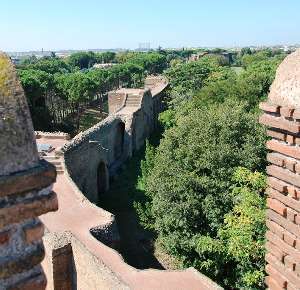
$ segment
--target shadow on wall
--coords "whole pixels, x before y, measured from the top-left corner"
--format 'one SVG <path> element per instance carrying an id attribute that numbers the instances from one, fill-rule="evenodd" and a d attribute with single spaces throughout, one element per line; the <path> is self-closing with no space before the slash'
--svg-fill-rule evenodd
<path id="1" fill-rule="evenodd" d="M 114 148 L 114 154 L 115 160 L 121 158 L 124 150 L 124 138 L 125 128 L 125 124 L 124 122 L 120 122 L 117 126 L 116 130 L 116 134 Z"/>
<path id="2" fill-rule="evenodd" d="M 105 193 L 109 188 L 109 175 L 107 167 L 105 163 L 106 162 L 101 161 L 99 164 L 97 171 L 97 181 L 98 195 L 101 195 Z"/>

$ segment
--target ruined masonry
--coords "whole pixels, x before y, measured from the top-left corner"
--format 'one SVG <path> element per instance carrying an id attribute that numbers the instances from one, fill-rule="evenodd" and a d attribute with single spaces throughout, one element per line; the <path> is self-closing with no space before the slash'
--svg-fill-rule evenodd
<path id="1" fill-rule="evenodd" d="M 267 142 L 266 146 L 270 151 L 267 156 L 267 159 L 270 164 L 267 168 L 268 179 L 267 200 L 267 218 L 266 222 L 268 230 L 266 236 L 267 241 L 266 244 L 266 274 L 267 272 L 266 283 L 270 290 L 284 289 L 293 290 L 300 289 L 300 172 L 300 49 L 298 51 L 287 57 L 279 67 L 273 84 L 267 102 L 261 103 L 260 107 L 264 112 L 259 121 L 268 127 L 267 133 L 272 139 Z"/>
<path id="2" fill-rule="evenodd" d="M 42 238 L 44 231 L 44 226 L 37 217 L 50 211 L 55 211 L 58 207 L 56 195 L 52 190 L 52 185 L 56 178 L 56 171 L 54 166 L 43 160 L 39 160 L 32 123 L 23 90 L 17 78 L 14 68 L 7 57 L 0 53 L 0 289 L 44 289 L 46 285 L 46 279 L 40 264 L 44 257 L 44 249 Z"/>
<path id="3" fill-rule="evenodd" d="M 1 53 L 0 58 L 0 222 L 0 290 L 13 289 L 29 290 L 33 289 L 66 290 L 77 289 L 86 290 L 111 289 L 115 290 L 136 289 L 150 290 L 157 289 L 171 290 L 191 289 L 200 290 L 221 289 L 218 285 L 191 267 L 183 271 L 138 270 L 127 264 L 115 249 L 119 242 L 118 229 L 114 215 L 95 205 L 100 195 L 105 194 L 109 187 L 110 179 L 129 157 L 143 145 L 146 139 L 157 125 L 158 117 L 164 106 L 165 90 L 169 85 L 163 77 L 151 76 L 145 80 L 145 87 L 140 89 L 121 89 L 109 93 L 109 116 L 91 128 L 70 139 L 66 133 L 34 132 L 24 94 L 12 65 L 7 57 Z"/>
<path id="4" fill-rule="evenodd" d="M 95 205 L 100 194 L 105 194 L 109 186 L 109 179 L 135 151 L 139 149 L 156 125 L 158 113 L 163 109 L 164 92 L 167 87 L 165 80 L 159 77 L 151 77 L 146 80 L 144 89 L 120 89 L 109 94 L 109 116 L 101 122 L 70 140 L 66 134 L 38 132 L 34 133 L 25 97 L 12 65 L 6 55 L 0 54 L 0 235 L 0 290 L 9 289 L 87 289 L 191 289 L 200 290 L 221 289 L 218 285 L 192 268 L 181 271 L 138 270 L 128 265 L 114 248 L 119 238 L 117 225 L 112 214 Z M 270 151 L 267 157 L 270 164 L 267 168 L 268 178 L 266 224 L 268 228 L 266 236 L 266 286 L 272 290 L 284 289 L 291 290 L 300 289 L 300 100 L 300 49 L 293 54 L 287 57 L 279 67 L 267 101 L 259 104 L 264 113 L 260 118 L 260 122 L 268 127 L 267 134 L 271 137 L 266 146 Z M 35 139 L 41 145 L 50 146 L 51 150 L 43 154 L 43 159 L 39 158 Z M 42 222 L 46 225 L 46 233 L 43 238 L 44 230 Z"/>

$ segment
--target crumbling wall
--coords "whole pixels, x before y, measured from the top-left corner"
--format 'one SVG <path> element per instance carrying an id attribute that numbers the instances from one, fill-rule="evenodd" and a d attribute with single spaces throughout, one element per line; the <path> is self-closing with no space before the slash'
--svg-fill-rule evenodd
<path id="1" fill-rule="evenodd" d="M 100 163 L 104 162 L 108 170 L 109 177 L 113 176 L 117 170 L 134 152 L 142 147 L 157 123 L 158 115 L 162 108 L 162 102 L 163 92 L 166 86 L 165 84 L 158 89 L 156 89 L 154 97 L 151 93 L 150 89 L 122 89 L 109 93 L 110 106 L 113 108 L 109 110 L 115 112 L 102 121 L 86 131 L 79 134 L 63 147 L 62 150 L 64 157 L 66 168 L 71 177 L 78 187 L 90 201 L 97 203 L 99 195 L 99 183 L 98 168 Z M 125 106 L 125 98 L 119 100 L 121 95 L 124 96 L 134 94 L 140 97 L 140 102 L 132 106 Z M 124 136 L 118 136 L 121 122 L 124 126 Z M 119 147 L 120 139 L 123 140 L 123 148 L 116 150 L 116 143 Z M 155 85 L 160 80 L 156 78 Z"/>
<path id="2" fill-rule="evenodd" d="M 108 93 L 108 102 L 109 114 L 113 114 L 123 107 L 125 103 L 127 95 L 126 94 L 126 93 L 118 91 L 112 91 Z"/>
<path id="3" fill-rule="evenodd" d="M 56 194 L 52 191 L 52 185 L 56 178 L 55 167 L 45 161 L 39 160 L 31 118 L 24 93 L 16 74 L 15 70 L 8 57 L 0 52 L 0 171 L 0 289 L 44 289 L 46 285 L 46 280 L 40 264 L 44 257 L 44 247 L 42 241 L 44 227 L 38 218 L 38 216 L 58 209 Z"/>
<path id="4" fill-rule="evenodd" d="M 267 143 L 267 147 L 270 151 L 267 157 L 270 164 L 267 168 L 268 179 L 267 200 L 267 218 L 266 222 L 268 229 L 266 236 L 266 260 L 267 264 L 266 269 L 267 274 L 266 281 L 267 286 L 271 289 L 289 289 L 293 290 L 300 289 L 300 179 L 300 49 L 297 52 L 287 57 L 278 69 L 275 80 L 271 88 L 268 101 L 260 104 L 260 108 L 265 112 L 260 118 L 260 122 L 268 127 L 267 134 L 272 138 Z"/>
<path id="5" fill-rule="evenodd" d="M 87 289 L 98 289 L 125 290 L 130 288 L 120 279 L 119 280 L 118 274 L 113 272 L 103 263 L 98 259 L 77 239 L 74 236 L 72 239 L 73 260 L 74 274 L 74 278 L 76 281 L 76 289 L 80 289 L 84 290 Z"/>
<path id="6" fill-rule="evenodd" d="M 83 133 L 78 135 L 62 148 L 64 155 L 65 164 L 69 174 L 79 188 L 91 202 L 97 202 L 98 197 L 97 176 L 97 170 L 100 162 L 104 162 L 110 172 L 113 168 L 115 161 L 114 145 L 117 138 L 116 134 L 118 125 L 124 120 L 115 116 L 110 116 Z M 130 149 L 128 144 L 130 143 L 128 135 L 125 130 L 122 156 L 120 156 L 120 160 L 126 160 L 128 156 Z"/>

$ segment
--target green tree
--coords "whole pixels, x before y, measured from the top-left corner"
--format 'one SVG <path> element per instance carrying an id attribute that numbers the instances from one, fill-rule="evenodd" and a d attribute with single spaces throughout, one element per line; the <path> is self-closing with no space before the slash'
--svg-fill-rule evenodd
<path id="1" fill-rule="evenodd" d="M 49 110 L 46 106 L 47 97 L 53 88 L 53 84 L 54 80 L 52 75 L 40 70 L 25 69 L 23 70 L 18 70 L 19 76 L 27 98 L 28 102 L 34 125 L 36 130 L 51 130 L 52 117 Z"/>
<path id="2" fill-rule="evenodd" d="M 40 70 L 46 72 L 50 74 L 61 73 L 67 73 L 71 71 L 71 69 L 65 61 L 58 58 L 49 58 L 45 59 L 41 59 L 36 62 L 33 64 L 28 65 L 27 68 L 35 70 Z"/>
<path id="3" fill-rule="evenodd" d="M 65 98 L 70 102 L 75 105 L 77 113 L 76 116 L 76 127 L 77 131 L 79 130 L 80 118 L 84 103 L 92 98 L 95 94 L 95 89 L 96 85 L 91 78 L 89 78 L 87 74 L 79 72 L 64 74 L 56 76 L 56 84 L 58 89 Z"/>
<path id="4" fill-rule="evenodd" d="M 187 94 L 190 92 L 194 92 L 200 89 L 210 80 L 215 80 L 221 78 L 226 78 L 226 75 L 233 72 L 229 70 L 220 66 L 217 57 L 203 57 L 198 61 L 178 64 L 168 69 L 165 73 L 166 76 L 169 80 L 171 88 L 183 94 Z"/>
<path id="5" fill-rule="evenodd" d="M 97 57 L 95 53 L 93 52 L 77 52 L 79 53 L 74 53 L 70 55 L 68 59 L 68 63 L 74 68 L 85 69 L 87 69 L 93 66 L 97 61 Z"/>
<path id="6" fill-rule="evenodd" d="M 265 236 L 266 229 L 265 222 L 265 202 L 264 191 L 266 187 L 266 179 L 264 174 L 257 172 L 252 172 L 245 168 L 239 167 L 234 172 L 232 178 L 231 193 L 234 205 L 231 211 L 224 216 L 224 224 L 219 228 L 216 239 L 208 236 L 196 236 L 194 240 L 199 258 L 197 263 L 200 270 L 217 279 L 224 287 L 239 289 L 264 289 L 264 274 Z M 214 269 L 214 274 L 211 270 Z"/>
<path id="7" fill-rule="evenodd" d="M 152 170 L 144 170 L 142 177 L 145 193 L 145 200 L 140 199 L 135 206 L 144 226 L 156 230 L 159 239 L 167 251 L 181 259 L 186 266 L 194 266 L 218 281 L 227 276 L 222 271 L 222 260 L 227 261 L 223 251 L 224 245 L 219 241 L 220 247 L 211 247 L 210 242 L 213 238 L 218 240 L 218 234 L 224 223 L 224 218 L 233 210 L 235 203 L 235 199 L 232 193 L 232 176 L 236 169 L 240 166 L 253 170 L 263 170 L 265 166 L 265 137 L 264 130 L 257 122 L 257 115 L 248 111 L 245 104 L 229 100 L 222 103 L 199 107 L 190 110 L 188 114 L 179 114 L 176 119 L 175 124 L 165 132 L 164 137 L 156 150 L 154 161 L 152 154 L 149 162 L 145 161 Z M 200 241 L 209 248 L 204 251 L 208 255 L 202 255 L 199 246 Z M 211 261 L 211 256 L 221 259 L 219 265 L 216 260 Z"/>
<path id="8" fill-rule="evenodd" d="M 108 52 L 98 53 L 96 55 L 96 59 L 98 63 L 111 63 L 115 62 L 116 54 L 117 53 L 113 52 L 107 51 Z"/>

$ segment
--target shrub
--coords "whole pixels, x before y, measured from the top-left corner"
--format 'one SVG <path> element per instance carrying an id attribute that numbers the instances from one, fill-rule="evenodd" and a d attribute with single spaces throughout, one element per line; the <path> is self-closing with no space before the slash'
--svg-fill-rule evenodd
<path id="1" fill-rule="evenodd" d="M 255 274 L 251 269 L 252 262 L 251 258 L 248 266 L 241 266 L 238 252 L 230 254 L 228 251 L 230 243 L 230 235 L 234 230 L 234 223 L 229 220 L 237 216 L 238 206 L 237 200 L 232 190 L 233 177 L 238 167 L 244 167 L 250 170 L 261 170 L 265 168 L 265 136 L 263 128 L 257 123 L 257 115 L 248 111 L 244 103 L 229 100 L 221 104 L 213 104 L 208 107 L 198 107 L 191 109 L 189 113 L 177 116 L 176 123 L 165 132 L 162 140 L 155 153 L 150 148 L 145 162 L 142 166 L 148 165 L 142 172 L 143 188 L 145 192 L 145 199 L 136 203 L 137 212 L 144 226 L 156 230 L 159 239 L 168 252 L 178 257 L 188 266 L 194 266 L 219 282 L 223 281 L 224 285 L 233 283 L 230 279 L 235 279 L 234 275 L 222 267 L 231 263 L 234 271 L 241 267 L 238 283 L 250 283 L 257 280 Z M 243 199 L 241 194 L 242 202 L 246 204 L 247 196 Z M 244 272 L 250 270 L 248 277 Z M 224 277 L 229 277 L 227 283 Z M 226 226 L 231 225 L 228 231 Z M 235 257 L 228 257 L 229 254 Z"/>

